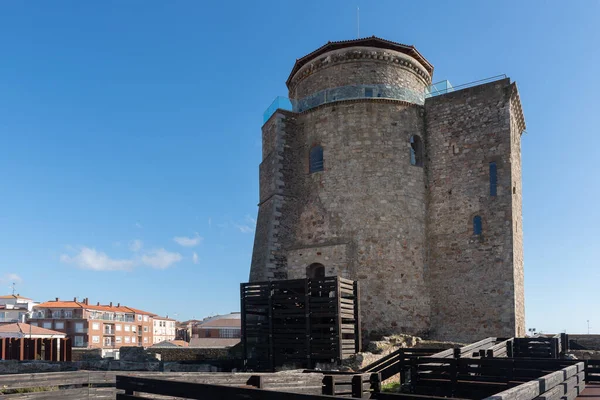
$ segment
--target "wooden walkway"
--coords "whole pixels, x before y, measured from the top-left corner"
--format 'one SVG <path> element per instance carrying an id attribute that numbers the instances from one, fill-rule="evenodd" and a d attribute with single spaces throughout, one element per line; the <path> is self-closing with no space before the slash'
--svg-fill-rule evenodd
<path id="1" fill-rule="evenodd" d="M 591 400 L 595 399 L 600 400 L 600 384 L 595 383 L 593 384 L 586 384 L 586 386 L 582 393 L 575 399 L 586 400 Z"/>

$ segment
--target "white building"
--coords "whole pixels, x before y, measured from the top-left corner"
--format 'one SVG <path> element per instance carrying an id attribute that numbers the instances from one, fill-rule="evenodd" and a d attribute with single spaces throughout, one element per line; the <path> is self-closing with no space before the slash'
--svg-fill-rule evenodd
<path id="1" fill-rule="evenodd" d="M 31 299 L 23 297 L 18 294 L 16 295 L 12 295 L 0 296 L 0 323 L 9 323 L 24 322 L 27 314 L 32 311 L 33 307 L 38 304 Z"/>
<path id="2" fill-rule="evenodd" d="M 167 317 L 163 317 L 155 316 L 153 319 L 153 343 L 160 343 L 166 341 L 170 341 L 175 340 L 176 334 L 176 321 Z"/>

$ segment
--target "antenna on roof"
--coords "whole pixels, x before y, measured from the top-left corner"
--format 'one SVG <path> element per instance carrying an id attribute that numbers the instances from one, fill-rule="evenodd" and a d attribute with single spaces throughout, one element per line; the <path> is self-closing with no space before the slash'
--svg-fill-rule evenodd
<path id="1" fill-rule="evenodd" d="M 360 36 L 360 19 L 359 12 L 359 8 L 357 5 L 357 37 L 359 40 Z"/>
<path id="2" fill-rule="evenodd" d="M 12 285 L 12 295 L 15 296 L 16 288 L 15 290 L 16 283 L 13 282 Z"/>

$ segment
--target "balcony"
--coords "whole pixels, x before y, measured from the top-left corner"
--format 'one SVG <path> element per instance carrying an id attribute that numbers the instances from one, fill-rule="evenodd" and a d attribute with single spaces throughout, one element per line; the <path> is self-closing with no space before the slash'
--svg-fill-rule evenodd
<path id="1" fill-rule="evenodd" d="M 104 333 L 104 335 L 110 335 L 114 336 L 115 335 L 115 331 L 113 330 L 105 330 Z"/>

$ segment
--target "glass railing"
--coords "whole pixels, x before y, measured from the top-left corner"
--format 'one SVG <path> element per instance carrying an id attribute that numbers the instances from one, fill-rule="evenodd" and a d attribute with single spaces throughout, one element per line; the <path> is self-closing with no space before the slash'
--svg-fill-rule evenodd
<path id="1" fill-rule="evenodd" d="M 442 81 L 438 82 L 427 87 L 425 93 L 425 98 L 428 98 L 447 93 L 452 92 L 454 89 L 450 82 L 447 79 Z"/>
<path id="2" fill-rule="evenodd" d="M 263 115 L 263 123 L 266 123 L 273 114 L 279 109 L 291 111 L 292 109 L 292 105 L 291 101 L 287 98 L 282 96 L 277 96 L 271 104 L 265 111 Z"/>
<path id="3" fill-rule="evenodd" d="M 508 78 L 505 74 L 499 75 L 483 79 L 456 86 L 451 85 L 448 80 L 441 81 L 437 83 L 433 84 L 426 88 L 425 98 L 428 98 L 456 91 L 497 81 Z"/>

